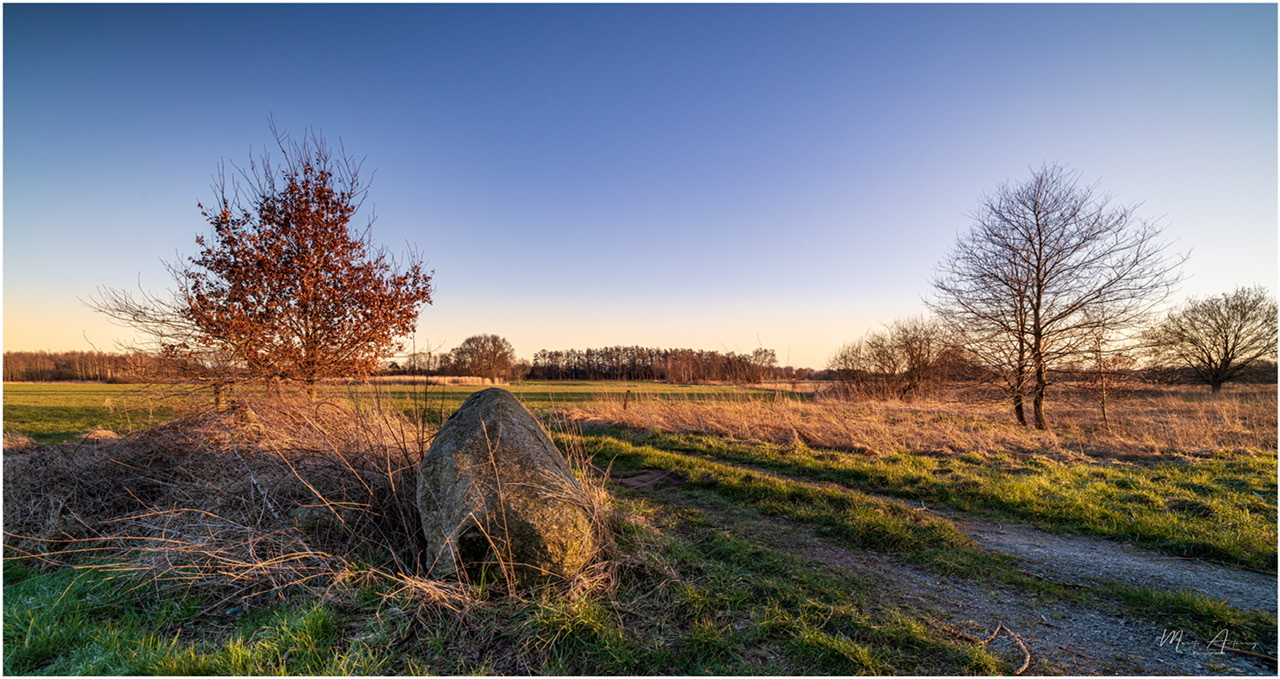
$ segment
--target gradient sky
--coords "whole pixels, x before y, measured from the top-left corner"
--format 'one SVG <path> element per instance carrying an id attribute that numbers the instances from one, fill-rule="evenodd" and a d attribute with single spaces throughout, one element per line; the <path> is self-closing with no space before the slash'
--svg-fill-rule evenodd
<path id="1" fill-rule="evenodd" d="M 782 363 L 818 368 L 842 344 L 896 318 L 923 313 L 932 270 L 963 231 L 983 195 L 1047 162 L 1065 164 L 1147 217 L 1160 219 L 1176 249 L 1192 251 L 1180 295 L 1212 295 L 1251 283 L 1277 289 L 1277 8 L 1273 5 L 5 5 L 3 9 L 3 293 L 5 350 L 111 349 L 129 335 L 80 303 L 100 286 L 162 290 L 173 286 L 162 263 L 195 252 L 194 236 L 207 230 L 195 203 L 212 199 L 211 177 L 221 159 L 240 164 L 271 141 L 267 117 L 295 135 L 311 127 L 376 169 L 367 206 L 375 206 L 374 239 L 396 251 L 415 246 L 436 272 L 435 303 L 423 312 L 416 346 L 449 349 L 474 333 L 502 334 L 527 358 L 538 350 L 630 344 L 743 352 L 772 347 Z"/>

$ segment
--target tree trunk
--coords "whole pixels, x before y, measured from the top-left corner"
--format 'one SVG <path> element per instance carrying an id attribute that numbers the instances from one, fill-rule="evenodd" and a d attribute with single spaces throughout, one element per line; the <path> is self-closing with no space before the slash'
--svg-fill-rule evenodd
<path id="1" fill-rule="evenodd" d="M 1034 425 L 1036 429 L 1047 431 L 1049 428 L 1045 414 L 1044 407 L 1044 400 L 1047 387 L 1046 371 L 1043 361 L 1037 360 L 1035 368 L 1035 380 L 1033 396 L 1033 403 Z"/>
<path id="2" fill-rule="evenodd" d="M 1104 380 L 1101 391 L 1100 398 L 1100 408 L 1102 421 L 1105 428 L 1110 429 L 1110 426 L 1107 411 L 1108 388 L 1105 382 L 1105 375 L 1101 378 Z"/>
<path id="3" fill-rule="evenodd" d="M 1049 431 L 1045 414 L 1044 405 L 1044 391 L 1038 387 L 1033 397 L 1033 404 L 1034 424 L 1035 428 L 1044 431 Z"/>
<path id="4" fill-rule="evenodd" d="M 1009 385 L 1015 417 L 1021 426 L 1027 426 L 1027 421 L 1025 411 L 1025 394 L 1026 380 L 1024 363 L 1021 363 L 1023 356 L 1019 356 L 1020 362 L 1014 370 L 1012 379 Z"/>

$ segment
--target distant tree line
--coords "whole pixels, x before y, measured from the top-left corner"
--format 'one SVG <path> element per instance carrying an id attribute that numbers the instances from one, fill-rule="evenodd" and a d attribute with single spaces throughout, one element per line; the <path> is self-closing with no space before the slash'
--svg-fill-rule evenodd
<path id="1" fill-rule="evenodd" d="M 388 372 L 400 374 L 454 375 L 517 380 L 580 380 L 668 381 L 676 383 L 729 382 L 750 384 L 776 380 L 806 380 L 814 374 L 812 369 L 777 366 L 776 352 L 770 349 L 759 349 L 743 354 L 702 350 L 625 346 L 598 348 L 538 351 L 530 362 L 518 359 L 508 341 L 495 335 L 479 335 L 469 338 L 451 351 L 440 353 L 418 352 L 388 365 Z"/>
<path id="2" fill-rule="evenodd" d="M 3 354 L 3 381 L 74 381 L 129 382 L 139 381 L 155 361 L 153 357 L 140 353 L 119 354 L 96 351 L 37 352 L 25 351 L 11 351 Z"/>
<path id="3" fill-rule="evenodd" d="M 534 355 L 529 376 L 533 379 L 554 380 L 642 380 L 690 383 L 719 381 L 750 384 L 770 380 L 795 378 L 797 369 L 778 367 L 775 350 L 760 348 L 748 354 L 688 349 L 666 349 L 637 346 L 616 346 L 581 350 L 541 350 Z"/>
<path id="4" fill-rule="evenodd" d="M 479 377 L 494 381 L 502 380 L 515 381 L 525 379 L 529 371 L 529 364 L 518 359 L 509 340 L 493 334 L 482 334 L 469 337 L 458 346 L 447 352 L 414 352 L 403 358 L 387 362 L 383 374 L 399 375 L 466 376 Z"/>
<path id="5" fill-rule="evenodd" d="M 439 353 L 419 352 L 387 364 L 381 373 L 487 377 L 505 380 L 606 380 L 692 382 L 824 381 L 833 383 L 836 394 L 850 397 L 905 398 L 925 394 L 946 383 L 995 381 L 1000 377 L 948 337 L 930 332 L 919 333 L 921 320 L 914 318 L 891 322 L 884 331 L 871 331 L 863 338 L 838 349 L 824 370 L 774 366 L 762 371 L 742 367 L 743 356 L 707 351 L 634 347 L 537 352 L 534 364 L 499 353 L 497 363 L 485 364 L 470 347 Z M 126 383 L 152 381 L 163 361 L 158 357 L 140 353 L 5 351 L 2 374 L 5 382 L 82 381 Z M 1053 372 L 1058 381 L 1136 380 L 1156 384 L 1212 384 L 1197 367 L 1184 365 L 1159 353 L 1165 348 L 1150 347 L 1125 354 L 1108 354 L 1100 371 L 1095 359 L 1085 353 Z M 1277 383 L 1277 366 L 1274 356 L 1251 361 L 1232 373 L 1231 381 L 1239 383 Z M 614 362 L 619 353 L 609 350 L 647 350 L 657 361 Z M 1138 355 L 1149 359 L 1139 368 Z"/>

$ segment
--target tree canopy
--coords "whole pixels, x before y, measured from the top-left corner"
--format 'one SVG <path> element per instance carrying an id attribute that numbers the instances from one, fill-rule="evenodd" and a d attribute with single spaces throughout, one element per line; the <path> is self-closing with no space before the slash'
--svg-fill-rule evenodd
<path id="1" fill-rule="evenodd" d="M 446 360 L 452 369 L 467 375 L 485 378 L 491 381 L 507 376 L 516 362 L 515 350 L 509 341 L 495 334 L 483 334 L 469 337 L 449 353 Z"/>
<path id="2" fill-rule="evenodd" d="M 223 167 L 214 184 L 216 198 L 211 206 L 198 205 L 213 233 L 196 237 L 199 253 L 169 268 L 178 286 L 172 299 L 108 290 L 90 306 L 145 332 L 153 341 L 151 348 L 181 365 L 187 374 L 218 382 L 237 380 L 286 380 L 312 384 L 324 378 L 367 375 L 378 368 L 380 360 L 401 348 L 398 340 L 414 331 L 421 305 L 431 303 L 431 275 L 414 255 L 403 268 L 370 240 L 371 221 L 357 233 L 351 224 L 367 193 L 357 160 L 344 154 L 334 155 L 322 138 L 308 131 L 298 142 L 272 129 L 283 163 L 276 168 L 267 152 L 228 181 Z"/>

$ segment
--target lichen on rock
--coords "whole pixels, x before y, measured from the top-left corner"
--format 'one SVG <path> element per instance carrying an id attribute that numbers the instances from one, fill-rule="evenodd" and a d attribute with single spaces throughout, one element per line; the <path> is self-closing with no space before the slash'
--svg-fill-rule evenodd
<path id="1" fill-rule="evenodd" d="M 445 577 L 472 563 L 494 563 L 521 582 L 541 576 L 572 577 L 588 564 L 596 551 L 590 503 L 565 459 L 535 418 L 510 392 L 495 387 L 472 394 L 441 429 L 421 462 L 418 485 L 418 503 L 427 545 L 426 559 L 433 577 Z"/>

